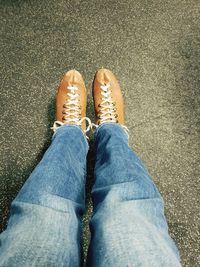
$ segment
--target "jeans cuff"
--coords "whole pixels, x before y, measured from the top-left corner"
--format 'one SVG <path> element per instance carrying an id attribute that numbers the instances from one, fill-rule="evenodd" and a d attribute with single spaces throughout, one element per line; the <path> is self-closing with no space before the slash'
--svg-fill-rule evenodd
<path id="1" fill-rule="evenodd" d="M 129 136 L 127 132 L 123 127 L 121 124 L 114 122 L 106 122 L 102 124 L 97 127 L 94 133 L 94 141 L 95 141 L 98 135 L 98 132 L 102 129 L 100 128 L 108 127 L 106 126 L 111 127 L 113 128 L 113 127 L 120 130 L 121 132 L 121 129 L 123 133 L 127 139 L 128 142 L 129 140 Z"/>
<path id="2" fill-rule="evenodd" d="M 76 125 L 69 124 L 66 124 L 59 126 L 54 133 L 52 137 L 52 141 L 55 137 L 57 133 L 58 135 L 58 133 L 66 128 L 72 128 L 76 129 L 75 128 L 79 130 L 81 135 L 82 135 L 82 136 L 87 148 L 87 150 L 89 150 L 89 146 L 88 141 L 86 137 L 86 135 L 82 128 L 80 126 Z"/>

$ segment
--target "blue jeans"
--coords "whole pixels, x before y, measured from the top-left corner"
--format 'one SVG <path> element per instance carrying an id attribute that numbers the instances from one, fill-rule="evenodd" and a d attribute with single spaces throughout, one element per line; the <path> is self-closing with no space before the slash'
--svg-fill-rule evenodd
<path id="1" fill-rule="evenodd" d="M 90 222 L 91 238 L 87 261 L 87 266 L 118 267 L 147 266 L 158 267 L 181 266 L 178 251 L 175 244 L 168 234 L 168 228 L 164 214 L 163 201 L 147 170 L 141 161 L 128 145 L 128 137 L 123 128 L 115 123 L 105 123 L 98 128 L 95 133 L 96 162 L 95 167 L 95 181 L 92 192 L 94 211 Z M 85 193 L 86 159 L 88 148 L 88 143 L 82 131 L 78 126 L 69 125 L 59 127 L 53 136 L 51 144 L 41 161 L 26 182 L 11 205 L 11 213 L 7 228 L 0 236 L 0 267 L 45 267 L 80 266 L 81 242 L 81 219 L 85 206 Z"/>

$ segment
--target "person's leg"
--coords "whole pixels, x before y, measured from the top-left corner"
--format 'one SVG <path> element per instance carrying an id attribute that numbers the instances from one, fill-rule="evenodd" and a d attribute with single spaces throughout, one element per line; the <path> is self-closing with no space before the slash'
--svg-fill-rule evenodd
<path id="1" fill-rule="evenodd" d="M 86 160 L 86 156 L 88 149 L 87 143 L 81 129 L 77 126 L 64 125 L 58 129 L 53 138 L 52 144 L 46 152 L 43 158 L 26 182 L 11 205 L 11 213 L 7 228 L 0 236 L 0 267 L 39 266 L 49 267 L 74 266 L 79 266 L 80 262 L 81 215 L 84 209 L 84 195 Z"/>
<path id="2" fill-rule="evenodd" d="M 100 69 L 96 74 L 93 86 L 93 93 L 96 117 L 96 123 L 98 127 L 95 134 L 96 161 L 95 170 L 95 182 L 92 191 L 94 210 L 90 225 L 91 231 L 91 241 L 88 256 L 88 266 L 128 267 L 137 266 L 159 267 L 180 266 L 178 250 L 168 233 L 168 229 L 164 213 L 163 201 L 147 170 L 141 161 L 128 145 L 128 137 L 124 129 L 124 118 L 123 99 L 119 84 L 116 78 L 112 72 L 106 69 Z"/>
<path id="3" fill-rule="evenodd" d="M 0 236 L 0 267 L 31 267 L 35 266 L 40 267 L 45 267 L 80 266 L 81 216 L 84 210 L 85 200 L 85 185 L 86 157 L 88 149 L 88 144 L 84 133 L 86 129 L 85 121 L 86 107 L 86 88 L 82 76 L 76 70 L 71 70 L 65 74 L 58 89 L 56 100 L 56 121 L 53 128 L 56 131 L 53 137 L 52 143 L 41 161 L 28 179 L 11 205 L 11 213 L 7 228 Z M 59 128 L 58 125 L 64 125 Z"/>
<path id="4" fill-rule="evenodd" d="M 107 266 L 111 267 L 140 266 L 166 267 L 173 266 L 180 266 L 178 250 L 168 233 L 168 228 L 164 213 L 163 201 L 146 168 L 136 154 L 132 151 L 128 145 L 128 137 L 123 128 L 119 125 L 115 123 L 102 124 L 97 130 L 95 141 L 96 151 L 95 182 L 92 192 L 94 212 L 90 225 L 91 229 L 91 241 L 89 250 L 88 261 L 88 266 Z"/>

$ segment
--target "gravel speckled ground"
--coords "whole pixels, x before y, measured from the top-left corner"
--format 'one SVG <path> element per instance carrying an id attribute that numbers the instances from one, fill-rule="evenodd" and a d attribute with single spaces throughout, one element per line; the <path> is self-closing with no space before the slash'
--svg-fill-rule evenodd
<path id="1" fill-rule="evenodd" d="M 88 116 L 93 117 L 91 90 L 93 77 L 96 69 L 102 66 L 112 69 L 119 79 L 125 96 L 127 125 L 131 132 L 130 144 L 145 162 L 164 198 L 166 205 L 166 214 L 171 234 L 178 244 L 181 253 L 183 266 L 200 267 L 199 249 L 200 245 L 199 218 L 199 191 L 200 127 L 199 123 L 200 107 L 200 78 L 199 74 L 200 52 L 200 2 L 195 0 L 179 0 L 169 1 L 153 0 L 149 1 L 131 0 L 118 1 L 114 0 L 87 1 L 47 0 L 39 1 L 23 0 L 0 0 L 0 62 L 1 68 L 0 79 L 1 83 L 0 98 L 1 111 L 0 168 L 0 203 L 2 214 L 2 230 L 5 229 L 10 203 L 42 156 L 50 141 L 52 133 L 50 129 L 54 119 L 56 88 L 64 72 L 72 68 L 79 70 L 85 78 L 88 90 Z M 84 234 L 83 247 L 85 256 L 89 239 L 87 224 L 92 210 L 89 191 L 91 184 L 94 159 L 92 149 L 89 154 L 87 195 L 88 211 L 84 219 Z"/>

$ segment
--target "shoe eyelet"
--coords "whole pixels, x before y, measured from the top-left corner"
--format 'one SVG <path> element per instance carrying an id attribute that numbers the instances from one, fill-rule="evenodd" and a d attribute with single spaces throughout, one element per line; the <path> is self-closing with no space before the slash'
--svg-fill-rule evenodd
<path id="1" fill-rule="evenodd" d="M 118 114 L 115 114 L 115 118 L 119 117 L 118 116 Z"/>

